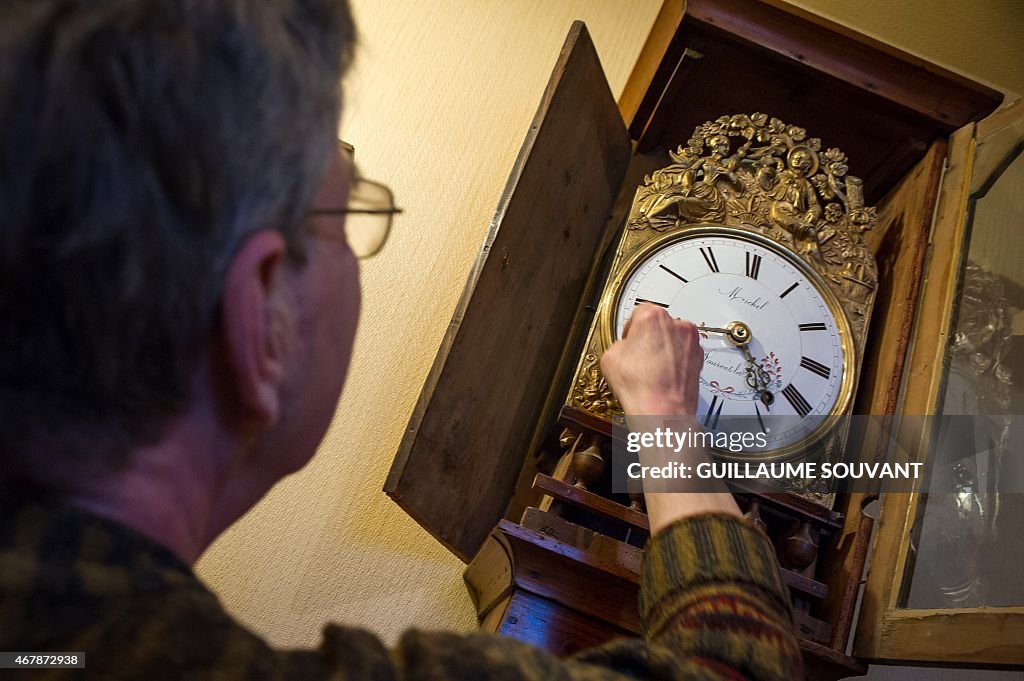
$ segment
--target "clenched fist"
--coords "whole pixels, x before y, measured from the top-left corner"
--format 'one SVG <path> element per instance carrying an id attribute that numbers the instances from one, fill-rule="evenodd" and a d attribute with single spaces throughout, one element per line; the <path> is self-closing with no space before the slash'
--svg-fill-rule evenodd
<path id="1" fill-rule="evenodd" d="M 694 416 L 696 410 L 698 394 L 698 379 L 703 363 L 703 352 L 698 341 L 697 327 L 688 321 L 674 320 L 664 309 L 648 304 L 642 304 L 634 310 L 623 331 L 623 338 L 606 351 L 601 359 L 601 368 L 626 415 Z"/>

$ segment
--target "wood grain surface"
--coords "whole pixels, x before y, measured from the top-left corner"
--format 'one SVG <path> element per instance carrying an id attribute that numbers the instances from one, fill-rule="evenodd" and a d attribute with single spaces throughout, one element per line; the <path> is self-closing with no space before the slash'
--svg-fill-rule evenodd
<path id="1" fill-rule="evenodd" d="M 574 23 L 512 173 L 483 246 L 411 418 L 384 490 L 427 530 L 465 561 L 472 556 L 503 514 L 524 461 L 532 435 L 572 326 L 614 200 L 631 154 L 629 139 L 590 38 L 583 23 Z"/>

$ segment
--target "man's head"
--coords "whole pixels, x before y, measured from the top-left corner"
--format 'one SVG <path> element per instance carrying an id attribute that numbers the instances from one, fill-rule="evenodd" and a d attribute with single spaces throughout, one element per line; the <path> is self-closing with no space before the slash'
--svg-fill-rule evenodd
<path id="1" fill-rule="evenodd" d="M 318 236 L 309 237 L 310 208 L 344 206 L 351 177 L 334 144 L 340 108 L 340 80 L 350 60 L 355 32 L 344 0 L 7 0 L 0 7 L 0 454 L 4 475 L 39 479 L 45 469 L 75 475 L 118 471 L 134 450 L 159 443 L 170 424 L 193 406 L 197 392 L 206 392 L 215 417 L 244 434 L 265 432 L 281 446 L 315 447 L 343 380 L 358 308 L 357 268 L 344 240 L 342 218 L 319 218 Z M 302 463 L 293 460 L 280 463 L 282 474 Z"/>

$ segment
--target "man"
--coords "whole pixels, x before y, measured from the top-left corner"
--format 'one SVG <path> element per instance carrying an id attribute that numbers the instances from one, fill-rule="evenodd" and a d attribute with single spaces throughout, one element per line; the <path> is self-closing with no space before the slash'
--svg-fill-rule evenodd
<path id="1" fill-rule="evenodd" d="M 6 0 L 0 7 L 0 343 L 0 457 L 0 652 L 84 652 L 87 678 L 163 679 L 364 678 L 796 678 L 801 663 L 789 620 L 788 600 L 768 540 L 744 524 L 729 494 L 647 495 L 654 536 L 645 558 L 642 603 L 647 639 L 615 642 L 565 661 L 505 638 L 410 632 L 392 652 L 366 632 L 330 625 L 316 651 L 276 651 L 230 618 L 190 569 L 208 545 L 281 479 L 309 461 L 326 429 L 345 378 L 359 310 L 358 256 L 382 246 L 393 209 L 386 190 L 357 178 L 349 155 L 333 141 L 340 108 L 339 83 L 351 57 L 354 31 L 345 0 Z M 603 367 L 627 413 L 693 416 L 701 357 L 694 326 L 643 307 L 632 318 L 627 337 L 605 355 Z"/>

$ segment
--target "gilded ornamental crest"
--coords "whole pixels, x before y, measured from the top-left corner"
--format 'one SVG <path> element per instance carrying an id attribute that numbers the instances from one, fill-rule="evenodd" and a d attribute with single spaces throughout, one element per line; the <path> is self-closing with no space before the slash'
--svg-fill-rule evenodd
<path id="1" fill-rule="evenodd" d="M 808 137 L 806 130 L 762 113 L 727 115 L 699 125 L 686 143 L 670 154 L 672 163 L 646 176 L 638 187 L 613 266 L 613 272 L 630 256 L 659 235 L 703 224 L 719 224 L 759 234 L 779 244 L 817 272 L 834 292 L 848 320 L 858 351 L 863 349 L 867 323 L 878 282 L 877 266 L 863 235 L 876 226 L 876 209 L 865 205 L 861 179 L 848 175 L 847 157 L 839 148 L 824 148 L 819 138 Z M 605 349 L 592 333 L 572 387 L 569 403 L 607 419 L 622 412 L 602 374 L 597 359 Z"/>
<path id="2" fill-rule="evenodd" d="M 836 147 L 823 150 L 820 138 L 808 138 L 805 130 L 760 113 L 725 116 L 699 125 L 685 145 L 670 153 L 673 163 L 650 174 L 639 188 L 626 226 L 630 230 L 659 233 L 701 223 L 716 223 L 745 228 L 768 237 L 798 254 L 831 282 L 855 325 L 862 318 L 877 286 L 877 271 L 874 258 L 862 236 L 876 225 L 876 208 L 865 206 L 861 179 L 847 175 L 847 156 Z"/>

